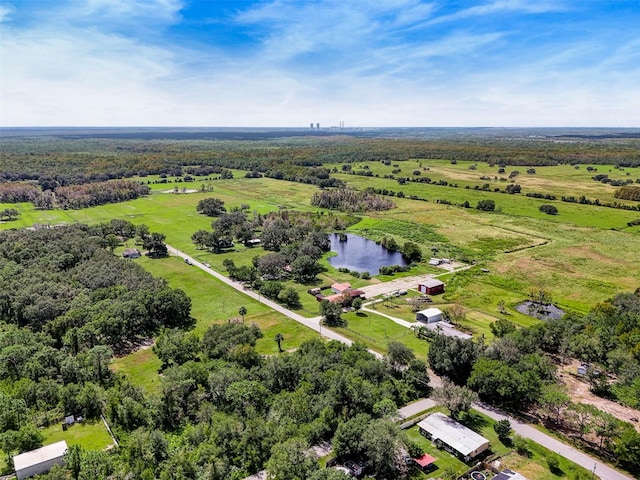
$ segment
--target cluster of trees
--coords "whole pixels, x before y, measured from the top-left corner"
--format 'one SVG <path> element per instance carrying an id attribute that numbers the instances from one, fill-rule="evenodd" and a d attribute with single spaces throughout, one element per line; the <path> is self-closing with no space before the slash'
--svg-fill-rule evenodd
<path id="1" fill-rule="evenodd" d="M 550 215 L 557 215 L 558 213 L 558 208 L 553 205 L 548 204 L 544 204 L 539 207 L 539 211 Z"/>
<path id="2" fill-rule="evenodd" d="M 54 191 L 55 205 L 61 208 L 79 209 L 89 207 L 132 200 L 149 193 L 150 189 L 148 186 L 129 180 L 113 180 L 107 182 L 89 183 L 81 185 L 73 185 L 57 187 Z M 51 208 L 43 206 L 33 203 L 42 208 Z M 34 202 L 40 203 L 37 198 Z"/>
<path id="3" fill-rule="evenodd" d="M 264 249 L 272 252 L 261 256 L 255 256 L 252 260 L 252 265 L 238 267 L 232 260 L 225 260 L 224 265 L 232 278 L 249 283 L 252 287 L 259 288 L 262 293 L 272 298 L 279 298 L 284 287 L 278 280 L 291 278 L 300 283 L 308 283 L 313 281 L 322 268 L 318 261 L 324 253 L 330 250 L 330 242 L 328 236 L 324 231 L 320 230 L 305 216 L 299 216 L 280 213 L 274 213 L 262 218 L 261 243 Z M 286 298 L 293 299 L 292 295 L 285 289 Z"/>
<path id="4" fill-rule="evenodd" d="M 398 406 L 429 393 L 426 364 L 414 358 L 404 358 L 402 366 L 378 360 L 359 343 L 349 347 L 337 342 L 307 341 L 295 352 L 264 358 L 256 353 L 254 346 L 261 333 L 256 327 L 231 323 L 211 326 L 200 340 L 186 333 L 168 331 L 160 336 L 156 349 L 164 367 L 159 392 L 150 395 L 113 374 L 108 382 L 92 383 L 98 408 L 108 417 L 121 448 L 105 452 L 94 452 L 73 448 L 64 467 L 57 467 L 43 477 L 50 480 L 71 476 L 80 479 L 126 478 L 191 479 L 195 478 L 238 479 L 266 468 L 272 478 L 287 480 L 301 479 L 336 480 L 345 478 L 320 467 L 309 448 L 322 441 L 332 440 L 336 455 L 341 459 L 357 457 L 364 459 L 379 480 L 403 478 L 407 471 L 404 452 L 420 453 L 390 419 Z M 11 424 L 20 410 L 1 408 L 0 426 Z M 8 399 L 0 395 L 0 405 L 24 401 L 17 395 Z M 35 404 L 28 404 L 25 409 L 38 408 Z"/>
<path id="5" fill-rule="evenodd" d="M 619 189 L 614 192 L 614 198 L 616 198 L 633 201 L 640 201 L 640 187 L 634 186 L 626 186 Z"/>
<path id="6" fill-rule="evenodd" d="M 383 198 L 368 190 L 360 191 L 344 188 L 337 188 L 339 189 L 324 190 L 314 193 L 311 200 L 311 204 L 317 207 L 343 211 L 348 212 L 359 212 L 389 210 L 395 207 L 395 204 L 390 200 Z"/>
<path id="7" fill-rule="evenodd" d="M 0 182 L 0 202 L 12 203 L 25 202 L 32 202 L 36 208 L 44 209 L 63 208 L 78 209 L 110 203 L 115 203 L 134 199 L 148 194 L 150 190 L 148 186 L 129 180 L 116 180 L 100 182 L 89 182 L 81 184 L 73 184 L 62 186 L 55 180 L 43 178 L 39 183 L 40 189 L 32 183 L 18 182 Z"/>
<path id="8" fill-rule="evenodd" d="M 125 233 L 117 227 L 126 221 L 115 222 L 91 227 L 81 225 L 35 231 L 5 231 L 0 233 L 0 322 L 26 327 L 38 332 L 44 332 L 52 337 L 57 348 L 69 348 L 74 354 L 101 345 L 107 345 L 116 351 L 124 349 L 139 339 L 150 336 L 162 326 L 179 326 L 191 323 L 190 301 L 182 291 L 169 288 L 164 281 L 155 279 L 133 262 L 126 262 L 107 252 L 108 240 L 116 232 Z M 137 230 L 129 223 L 127 230 L 131 234 Z M 22 367 L 14 363 L 17 375 Z"/>
<path id="9" fill-rule="evenodd" d="M 31 183 L 21 182 L 0 182 L 0 203 L 13 203 L 32 202 L 40 193 L 40 189 Z"/>
<path id="10" fill-rule="evenodd" d="M 579 197 L 571 196 L 562 196 L 561 199 L 563 202 L 574 203 L 578 203 L 584 205 L 588 205 L 601 206 L 603 207 L 620 209 L 636 211 L 640 211 L 640 206 L 626 204 L 618 202 L 611 202 L 601 203 L 599 199 L 591 200 L 583 195 Z"/>
<path id="11" fill-rule="evenodd" d="M 561 426 L 574 432 L 586 443 L 599 449 L 606 455 L 615 455 L 618 462 L 637 474 L 640 463 L 640 435 L 632 425 L 620 421 L 608 414 L 592 407 L 571 404 L 567 395 L 556 385 L 556 368 L 553 358 L 573 357 L 596 365 L 614 375 L 616 380 L 611 382 L 607 375 L 592 369 L 589 379 L 593 393 L 615 398 L 635 408 L 640 407 L 640 335 L 640 292 L 618 294 L 609 301 L 597 305 L 585 316 L 567 315 L 560 319 L 553 319 L 527 328 L 517 329 L 509 320 L 501 319 L 491 326 L 497 338 L 488 348 L 481 340 L 475 341 L 437 335 L 432 338 L 428 356 L 430 366 L 436 373 L 446 376 L 456 385 L 465 386 L 477 393 L 481 399 L 513 411 L 538 412 L 556 427 Z M 453 398 L 467 397 L 459 392 Z"/>
<path id="12" fill-rule="evenodd" d="M 484 199 L 486 200 L 482 200 L 478 201 L 476 208 L 479 210 L 484 211 L 494 211 L 496 207 L 495 202 L 494 200 L 488 199 Z"/>
<path id="13" fill-rule="evenodd" d="M 227 211 L 222 200 L 214 198 L 207 198 L 199 201 L 197 205 L 197 212 L 209 216 L 213 217 L 217 217 L 221 215 Z"/>
<path id="14" fill-rule="evenodd" d="M 194 233 L 191 238 L 194 244 L 199 248 L 207 248 L 215 252 L 219 252 L 225 249 L 232 248 L 234 239 L 242 243 L 248 244 L 248 242 L 254 238 L 256 228 L 260 226 L 263 220 L 262 217 L 256 217 L 251 220 L 247 219 L 246 208 L 237 208 L 227 213 L 223 201 L 213 198 L 201 200 L 198 205 L 198 211 L 207 215 L 219 217 L 212 224 L 212 231 L 199 230 Z"/>
<path id="15" fill-rule="evenodd" d="M 20 213 L 17 209 L 13 208 L 6 208 L 8 209 L 0 210 L 0 219 L 1 221 L 4 217 L 5 218 L 9 221 L 10 221 L 16 218 L 20 215 Z"/>

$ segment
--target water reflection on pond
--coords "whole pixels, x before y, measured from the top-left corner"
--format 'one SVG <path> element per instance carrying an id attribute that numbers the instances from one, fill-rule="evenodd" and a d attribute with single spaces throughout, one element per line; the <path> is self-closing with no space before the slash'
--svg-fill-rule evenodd
<path id="1" fill-rule="evenodd" d="M 336 268 L 348 268 L 349 270 L 361 272 L 367 271 L 372 275 L 378 274 L 381 266 L 398 265 L 405 266 L 408 264 L 400 252 L 393 252 L 378 244 L 372 241 L 357 235 L 351 234 L 346 234 L 347 241 L 340 241 L 340 234 L 334 233 L 329 235 L 332 251 L 337 252 L 337 256 L 329 258 L 329 263 Z"/>

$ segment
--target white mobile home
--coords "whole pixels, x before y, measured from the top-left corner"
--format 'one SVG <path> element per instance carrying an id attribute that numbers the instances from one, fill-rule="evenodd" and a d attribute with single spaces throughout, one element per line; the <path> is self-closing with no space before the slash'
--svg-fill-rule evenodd
<path id="1" fill-rule="evenodd" d="M 21 480 L 36 475 L 48 472 L 54 465 L 63 465 L 64 461 L 64 456 L 67 452 L 67 444 L 64 440 L 59 442 L 17 455 L 13 457 L 17 480 Z"/>
<path id="2" fill-rule="evenodd" d="M 419 430 L 421 434 L 428 438 L 438 446 L 442 446 L 448 451 L 468 461 L 488 449 L 490 444 L 489 441 L 480 435 L 442 413 L 437 412 L 418 423 Z"/>

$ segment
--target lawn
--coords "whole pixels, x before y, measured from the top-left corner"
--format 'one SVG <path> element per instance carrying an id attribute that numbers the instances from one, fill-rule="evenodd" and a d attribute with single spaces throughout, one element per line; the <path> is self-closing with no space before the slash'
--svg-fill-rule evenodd
<path id="1" fill-rule="evenodd" d="M 160 386 L 160 378 L 158 373 L 162 364 L 161 360 L 157 357 L 151 348 L 142 348 L 130 354 L 115 359 L 111 364 L 111 368 L 114 372 L 121 373 L 127 376 L 130 382 L 142 388 L 150 393 L 156 393 Z"/>
<path id="2" fill-rule="evenodd" d="M 366 312 L 352 312 L 342 315 L 348 322 L 347 327 L 336 328 L 332 329 L 351 340 L 366 344 L 368 348 L 384 354 L 388 349 L 388 343 L 392 341 L 402 342 L 414 351 L 417 357 L 424 360 L 428 351 L 428 342 L 415 337 L 412 330 L 396 323 L 389 319 L 374 313 Z"/>
<path id="3" fill-rule="evenodd" d="M 64 432 L 60 423 L 55 424 L 46 428 L 41 431 L 44 437 L 43 444 L 48 445 L 62 440 L 66 441 L 68 445 L 79 445 L 88 450 L 102 450 L 112 444 L 112 440 L 102 420 L 94 420 L 75 424 L 71 426 Z"/>

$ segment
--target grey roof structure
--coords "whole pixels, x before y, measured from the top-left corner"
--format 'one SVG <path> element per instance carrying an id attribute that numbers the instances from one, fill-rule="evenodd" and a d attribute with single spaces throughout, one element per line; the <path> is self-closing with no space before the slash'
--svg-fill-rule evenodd
<path id="1" fill-rule="evenodd" d="M 66 441 L 63 440 L 46 446 L 17 455 L 13 457 L 14 465 L 16 471 L 21 470 L 64 456 L 68 448 Z"/>
<path id="2" fill-rule="evenodd" d="M 479 453 L 489 447 L 489 441 L 480 435 L 442 413 L 436 412 L 418 423 L 419 427 L 427 432 L 431 435 L 433 441 L 439 440 L 454 449 L 461 454 L 465 456 Z"/>

